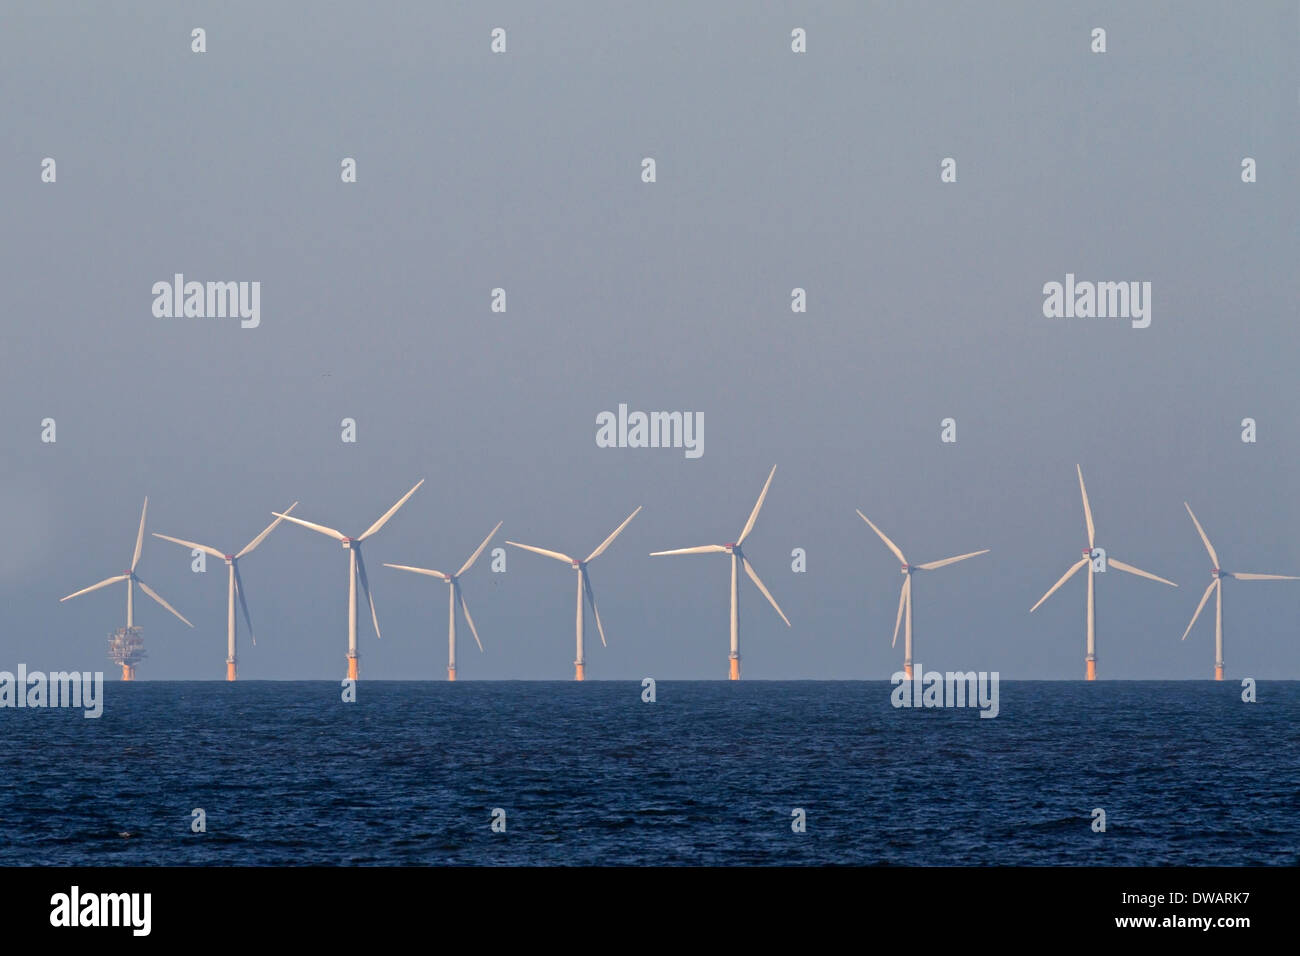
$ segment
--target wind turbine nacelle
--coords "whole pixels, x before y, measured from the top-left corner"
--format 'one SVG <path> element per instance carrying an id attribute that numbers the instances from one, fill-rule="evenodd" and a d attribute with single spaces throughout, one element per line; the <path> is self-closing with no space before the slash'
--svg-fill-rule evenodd
<path id="1" fill-rule="evenodd" d="M 352 546 L 352 539 L 345 537 L 341 539 L 341 545 L 343 549 L 350 549 Z"/>
<path id="2" fill-rule="evenodd" d="M 738 547 L 736 543 L 728 543 L 723 546 L 729 554 L 735 553 L 737 547 Z"/>
<path id="3" fill-rule="evenodd" d="M 1218 568 L 1213 568 L 1211 572 L 1212 576 L 1217 579 L 1223 576 L 1223 572 Z"/>
<path id="4" fill-rule="evenodd" d="M 571 563 L 573 569 L 578 570 L 582 569 L 582 562 L 574 559 Z"/>
<path id="5" fill-rule="evenodd" d="M 232 564 L 234 560 L 234 555 L 230 554 L 225 554 L 224 557 L 225 563 L 228 565 Z"/>

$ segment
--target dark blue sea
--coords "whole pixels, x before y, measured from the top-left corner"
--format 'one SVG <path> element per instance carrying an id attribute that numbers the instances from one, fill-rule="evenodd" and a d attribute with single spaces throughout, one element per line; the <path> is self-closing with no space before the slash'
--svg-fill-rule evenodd
<path id="1" fill-rule="evenodd" d="M 975 709 L 894 709 L 888 682 L 658 682 L 656 703 L 643 703 L 640 682 L 360 682 L 356 704 L 342 704 L 338 682 L 107 682 L 103 717 L 85 720 L 80 711 L 0 709 L 0 864 L 820 865 L 825 864 L 1295 865 L 1300 862 L 1300 682 L 1261 682 L 1256 703 L 1242 703 L 1239 682 L 1001 682 L 999 716 L 982 720 Z M 191 832 L 192 809 L 206 812 L 206 833 Z M 505 810 L 505 833 L 490 829 L 493 808 Z M 1093 808 L 1106 811 L 1106 832 L 1092 831 Z M 806 833 L 792 832 L 794 809 L 806 813 Z"/>

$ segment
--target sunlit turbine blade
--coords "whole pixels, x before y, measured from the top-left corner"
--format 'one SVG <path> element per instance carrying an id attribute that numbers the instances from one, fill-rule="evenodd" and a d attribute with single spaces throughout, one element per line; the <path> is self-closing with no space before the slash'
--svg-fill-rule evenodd
<path id="1" fill-rule="evenodd" d="M 1079 480 L 1090 549 L 1094 547 L 1095 539 L 1095 529 L 1090 505 L 1080 467 L 1077 463 L 1076 468 Z"/>
<path id="2" fill-rule="evenodd" d="M 751 532 L 754 526 L 759 513 L 766 497 L 776 469 L 776 465 L 774 465 L 768 477 L 758 498 L 749 518 L 736 541 L 737 544 L 742 544 Z"/>
<path id="3" fill-rule="evenodd" d="M 457 578 L 471 568 L 501 526 L 502 522 L 498 522 L 497 524 L 476 550 L 456 573 Z"/>
<path id="4" fill-rule="evenodd" d="M 158 594 L 144 582 L 137 577 L 136 582 L 145 593 L 178 618 L 192 628 L 192 623 L 177 611 Z"/>
<path id="5" fill-rule="evenodd" d="M 703 546 L 654 552 L 650 552 L 651 556 L 680 555 L 726 552 L 726 547 L 718 545 Z"/>
<path id="6" fill-rule="evenodd" d="M 642 508 L 642 506 L 638 506 L 595 550 L 591 553 L 584 563 L 589 562 L 601 555 L 626 527 Z"/>
<path id="7" fill-rule="evenodd" d="M 395 504 L 358 538 L 359 541 L 364 541 L 383 527 L 391 518 L 409 499 L 423 483 L 425 479 L 421 479 Z"/>
<path id="8" fill-rule="evenodd" d="M 277 517 L 276 521 L 271 524 L 240 551 L 235 556 L 236 559 L 241 558 L 252 551 L 262 543 L 265 539 L 281 522 L 283 518 Z M 286 508 L 283 514 L 286 515 L 299 503 L 296 501 Z"/>
<path id="9" fill-rule="evenodd" d="M 580 570 L 583 583 L 585 596 L 596 620 L 599 635 L 602 641 L 602 645 L 608 647 L 603 629 L 603 625 L 600 618 L 595 599 L 588 572 L 584 566 Z"/>
<path id="10" fill-rule="evenodd" d="M 988 553 L 989 549 L 979 551 L 923 564 L 916 566 L 921 570 L 932 570 L 946 566 L 972 557 Z"/>
<path id="11" fill-rule="evenodd" d="M 759 578 L 748 559 L 742 556 L 742 563 L 746 572 L 750 578 L 767 599 L 788 626 L 792 625 L 771 594 Z"/>
<path id="12" fill-rule="evenodd" d="M 559 560 L 570 565 L 574 564 L 574 559 L 569 556 L 562 553 L 548 550 L 511 541 L 506 541 L 507 544 L 513 546 Z"/>
<path id="13" fill-rule="evenodd" d="M 903 565 L 908 565 L 907 560 L 896 544 L 890 539 L 859 510 L 856 511 L 859 515 L 872 529 L 895 555 Z"/>
<path id="14" fill-rule="evenodd" d="M 1086 565 L 1089 559 L 1083 557 L 1065 573 L 1030 610 L 1030 614 L 1067 581 L 1071 577 Z"/>
<path id="15" fill-rule="evenodd" d="M 193 542 L 157 533 L 152 533 L 152 536 L 160 538 L 194 550 L 198 550 L 212 556 L 224 560 L 225 554 L 216 549 Z"/>
<path id="16" fill-rule="evenodd" d="M 372 622 L 374 626 L 377 639 L 381 636 L 378 624 L 373 597 L 370 590 L 361 551 L 358 547 L 356 551 L 357 567 L 359 582 L 369 604 L 372 616 Z"/>
<path id="17" fill-rule="evenodd" d="M 462 612 L 469 627 L 481 652 L 484 650 L 472 618 L 462 591 L 458 583 L 454 583 Z"/>
<path id="18" fill-rule="evenodd" d="M 250 615 L 246 601 L 242 579 L 237 563 L 232 564 L 234 572 L 236 591 L 252 644 L 256 645 L 256 640 Z"/>
<path id="19" fill-rule="evenodd" d="M 135 548 L 130 568 L 131 571 L 134 571 L 138 563 L 142 550 L 143 538 L 147 512 L 148 500 L 147 496 L 145 496 Z"/>
<path id="20" fill-rule="evenodd" d="M 96 590 L 114 583 L 126 580 L 131 576 L 128 574 L 122 574 L 104 580 L 91 586 L 68 595 L 60 599 L 61 602 L 69 600 L 76 597 Z"/>
<path id="21" fill-rule="evenodd" d="M 385 563 L 384 566 L 396 569 L 404 570 L 422 575 L 431 576 L 446 581 L 452 577 L 440 571 L 409 566 L 404 566 L 395 564 Z"/>
<path id="22" fill-rule="evenodd" d="M 1219 560 L 1215 551 L 1201 525 L 1187 502 L 1184 502 L 1185 506 L 1197 530 L 1199 535 L 1211 558 L 1215 568 L 1219 567 Z"/>
<path id="23" fill-rule="evenodd" d="M 895 646 L 902 620 L 910 586 L 911 576 L 907 575 L 900 590 L 900 599 L 893 638 L 891 642 L 891 647 Z"/>
<path id="24" fill-rule="evenodd" d="M 1180 640 L 1185 640 L 1198 619 L 1199 615 L 1216 587 L 1220 586 L 1221 582 L 1216 577 L 1210 584 L 1204 593 L 1184 634 Z"/>
<path id="25" fill-rule="evenodd" d="M 1169 585 L 1173 587 L 1179 587 L 1176 583 L 1142 570 L 1118 560 L 1111 558 L 1107 558 L 1107 566 L 1116 568 L 1122 571 L 1153 580 Z"/>
<path id="26" fill-rule="evenodd" d="M 271 512 L 275 516 L 318 532 L 341 541 L 346 540 L 346 536 L 334 529 L 291 516 L 286 513 L 281 513 Z"/>
<path id="27" fill-rule="evenodd" d="M 1300 580 L 1300 577 L 1270 574 L 1249 573 L 1241 572 L 1232 572 L 1228 575 L 1233 579 L 1244 580 Z"/>

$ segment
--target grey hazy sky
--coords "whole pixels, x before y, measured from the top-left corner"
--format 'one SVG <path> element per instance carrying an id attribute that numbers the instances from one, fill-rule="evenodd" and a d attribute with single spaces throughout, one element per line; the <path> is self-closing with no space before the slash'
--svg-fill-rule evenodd
<path id="1" fill-rule="evenodd" d="M 999 670 L 1006 678 L 1082 677 L 1084 582 L 1079 577 L 1031 616 L 1028 610 L 1086 543 L 1073 465 L 1083 463 L 1102 545 L 1114 556 L 1179 582 L 1178 591 L 1112 571 L 1099 581 L 1099 674 L 1104 678 L 1210 677 L 1213 618 L 1179 644 L 1210 567 L 1181 502 L 1189 499 L 1229 569 L 1300 573 L 1297 385 L 1297 6 L 1294 2 L 1094 4 L 707 4 L 152 4 L 128 16 L 89 4 L 7 4 L 0 30 L 4 314 L 0 480 L 6 536 L 0 579 L 6 622 L 0 667 L 107 668 L 103 639 L 124 617 L 121 586 L 59 605 L 58 597 L 126 567 L 143 495 L 151 496 L 149 529 L 237 550 L 294 498 L 301 516 L 358 534 L 421 476 L 427 484 L 366 549 L 384 640 L 362 625 L 363 677 L 445 676 L 445 586 L 380 567 L 386 561 L 454 569 L 498 519 L 505 537 L 585 555 L 637 504 L 646 509 L 591 571 L 611 644 L 587 643 L 590 678 L 724 678 L 727 668 L 727 562 L 718 557 L 649 558 L 651 550 L 734 540 L 772 463 L 780 467 L 747 553 L 794 623 L 788 630 L 744 581 L 741 647 L 746 678 L 885 678 L 902 664 L 890 641 L 900 582 L 896 562 L 853 511 L 861 507 L 918 562 L 986 547 L 993 553 L 916 581 L 917 660 L 929 667 Z M 260 644 L 241 650 L 241 678 L 339 678 L 344 673 L 346 556 L 333 541 L 285 525 L 242 565 Z M 573 578 L 562 566 L 512 549 L 504 576 L 477 566 L 463 584 L 488 654 L 461 643 L 462 678 L 569 678 L 573 659 Z M 183 549 L 148 538 L 140 573 L 197 625 L 192 632 L 144 598 L 137 614 L 150 652 L 141 679 L 223 677 L 225 568 L 193 575 Z M 1228 675 L 1300 678 L 1300 586 L 1260 583 L 1225 590 Z M 704 412 L 705 454 L 596 448 L 594 416 L 617 406 Z M 151 286 L 178 271 L 195 280 L 260 280 L 263 322 L 153 318 Z M 1043 318 L 1041 287 L 1070 271 L 1082 279 L 1151 281 L 1153 322 Z M 492 27 L 508 29 L 509 53 L 488 53 Z M 358 159 L 359 183 L 339 183 L 341 157 Z M 1107 28 L 1109 53 L 1089 53 L 1091 27 Z M 958 183 L 938 182 L 942 157 L 958 159 Z M 488 311 L 494 286 L 508 289 L 508 314 Z M 58 160 L 58 184 L 39 182 L 42 157 Z M 792 287 L 808 289 L 808 314 L 791 314 Z M 1241 157 L 1258 160 L 1259 182 L 1240 182 Z M 958 420 L 957 445 L 938 442 L 945 416 Z M 789 52 L 794 26 L 808 30 L 808 54 Z M 339 442 L 345 415 L 359 422 L 357 445 Z M 189 52 L 193 26 L 207 29 L 208 53 Z M 658 183 L 640 183 L 643 156 L 658 160 Z M 1258 420 L 1258 444 L 1239 441 L 1244 416 Z M 57 445 L 38 440 L 45 416 L 58 420 Z M 791 548 L 807 549 L 808 573 L 791 573 Z"/>

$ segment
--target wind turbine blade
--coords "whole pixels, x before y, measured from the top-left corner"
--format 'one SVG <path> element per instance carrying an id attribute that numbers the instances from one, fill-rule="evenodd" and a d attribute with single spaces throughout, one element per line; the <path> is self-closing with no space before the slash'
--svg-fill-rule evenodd
<path id="1" fill-rule="evenodd" d="M 1230 578 L 1241 580 L 1300 580 L 1300 577 L 1270 574 L 1249 573 L 1241 572 L 1230 572 Z"/>
<path id="2" fill-rule="evenodd" d="M 318 532 L 340 541 L 346 540 L 346 536 L 334 529 L 321 525 L 309 522 L 299 518 L 293 517 L 285 513 L 281 513 L 271 512 L 275 516 Z"/>
<path id="3" fill-rule="evenodd" d="M 377 638 L 381 637 L 376 615 L 374 601 L 369 587 L 368 580 L 360 548 L 356 548 L 356 552 L 358 576 L 361 587 L 369 604 L 372 617 L 372 622 L 374 626 Z"/>
<path id="4" fill-rule="evenodd" d="M 1067 580 L 1084 567 L 1088 560 L 1087 558 L 1082 558 L 1067 571 L 1030 610 L 1030 614 L 1067 581 Z"/>
<path id="5" fill-rule="evenodd" d="M 195 549 L 220 559 L 224 560 L 225 554 L 213 548 L 189 541 L 157 533 L 152 533 L 152 536 L 178 544 L 191 549 Z"/>
<path id="6" fill-rule="evenodd" d="M 136 582 L 145 593 L 178 618 L 192 628 L 194 626 L 188 620 L 169 604 L 158 594 L 144 582 L 137 577 Z"/>
<path id="7" fill-rule="evenodd" d="M 385 563 L 384 566 L 433 577 L 446 581 L 451 580 L 452 577 L 440 571 L 429 569 Z"/>
<path id="8" fill-rule="evenodd" d="M 501 526 L 502 522 L 498 522 L 497 524 L 483 541 L 475 552 L 469 558 L 455 575 L 457 578 L 471 568 Z"/>
<path id="9" fill-rule="evenodd" d="M 236 591 L 247 627 L 252 644 L 256 645 L 256 640 L 250 615 L 246 601 L 242 579 L 237 563 L 232 563 L 234 572 Z"/>
<path id="10" fill-rule="evenodd" d="M 282 521 L 284 517 L 277 517 L 276 521 L 270 525 L 235 555 L 236 559 L 241 558 L 252 551 L 262 543 L 265 539 Z M 285 511 L 282 515 L 288 515 L 299 502 L 295 501 Z"/>
<path id="11" fill-rule="evenodd" d="M 718 545 L 703 546 L 654 552 L 650 556 L 680 555 L 726 552 L 726 547 Z"/>
<path id="12" fill-rule="evenodd" d="M 460 605 L 462 612 L 469 627 L 481 652 L 485 651 L 484 650 L 480 640 L 474 623 L 469 611 L 467 603 L 464 597 L 463 592 L 458 583 L 453 583 Z"/>
<path id="13" fill-rule="evenodd" d="M 559 560 L 567 564 L 573 565 L 576 561 L 569 556 L 562 553 L 548 550 L 511 541 L 507 541 L 506 544 L 530 551 Z"/>
<path id="14" fill-rule="evenodd" d="M 1095 539 L 1095 529 L 1090 505 L 1080 467 L 1077 463 L 1076 468 L 1079 480 L 1086 524 L 1090 549 L 1094 547 Z"/>
<path id="15" fill-rule="evenodd" d="M 946 566 L 972 557 L 988 553 L 989 549 L 983 550 L 923 564 L 916 566 L 921 570 L 932 570 Z"/>
<path id="16" fill-rule="evenodd" d="M 1175 583 L 1112 558 L 1107 558 L 1107 565 L 1125 572 L 1160 582 L 1175 587 L 1179 587 Z"/>
<path id="17" fill-rule="evenodd" d="M 1211 558 L 1215 568 L 1219 568 L 1219 560 L 1215 551 L 1201 525 L 1187 502 L 1184 502 L 1185 506 L 1194 524 L 1199 535 Z"/>
<path id="18" fill-rule="evenodd" d="M 904 580 L 900 593 L 900 600 L 896 620 L 896 624 L 891 647 L 895 647 L 903 616 L 907 598 L 910 588 L 911 575 L 907 575 Z"/>
<path id="19" fill-rule="evenodd" d="M 60 599 L 60 603 L 84 594 L 88 593 L 117 582 L 126 580 L 131 576 L 128 574 L 122 574 L 104 580 L 91 586 L 75 592 Z"/>
<path id="20" fill-rule="evenodd" d="M 750 578 L 771 604 L 788 626 L 791 626 L 788 619 L 771 594 L 759 578 L 748 559 L 742 556 L 742 563 L 746 572 Z"/>
<path id="21" fill-rule="evenodd" d="M 1199 615 L 1216 587 L 1220 585 L 1219 579 L 1213 579 L 1207 588 L 1198 604 L 1193 616 L 1184 634 L 1180 640 L 1185 640 L 1198 619 Z"/>
<path id="22" fill-rule="evenodd" d="M 589 556 L 584 563 L 592 561 L 603 553 L 607 548 L 618 536 L 637 514 L 642 510 L 642 506 L 638 506 Z"/>
<path id="23" fill-rule="evenodd" d="M 368 529 L 360 536 L 359 541 L 363 541 L 381 529 L 391 518 L 409 499 L 423 483 L 425 479 L 421 479 L 395 504 Z"/>
<path id="24" fill-rule="evenodd" d="M 767 479 L 752 511 L 749 518 L 736 541 L 737 544 L 742 544 L 752 530 L 767 494 L 776 469 L 776 465 L 774 465 Z"/>
<path id="25" fill-rule="evenodd" d="M 602 645 L 608 647 L 603 629 L 603 625 L 600 618 L 589 576 L 585 566 L 580 568 L 584 588 L 584 592 L 588 603 L 591 608 L 597 624 L 599 634 L 602 641 Z"/>
<path id="26" fill-rule="evenodd" d="M 908 561 L 895 543 L 890 539 L 859 510 L 856 511 L 859 515 L 872 529 L 895 555 L 903 565 L 908 565 Z"/>
<path id="27" fill-rule="evenodd" d="M 135 549 L 130 567 L 130 571 L 134 571 L 138 563 L 142 549 L 144 531 L 146 519 L 148 500 L 147 495 L 144 500 Z"/>

